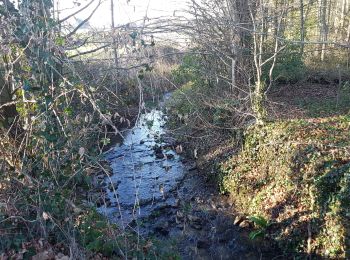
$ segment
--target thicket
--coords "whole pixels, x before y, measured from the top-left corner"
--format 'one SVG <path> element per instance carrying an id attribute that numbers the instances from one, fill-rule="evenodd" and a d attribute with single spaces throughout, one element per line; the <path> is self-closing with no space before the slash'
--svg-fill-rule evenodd
<path id="1" fill-rule="evenodd" d="M 0 209 L 0 257 L 28 258 L 34 255 L 47 254 L 50 259 L 59 253 L 74 259 L 82 259 L 106 256 L 113 257 L 157 257 L 153 245 L 139 238 L 138 234 L 112 224 L 95 210 L 96 203 L 104 197 L 103 190 L 96 185 L 96 175 L 111 175 L 110 170 L 103 161 L 103 152 L 112 137 L 120 136 L 120 130 L 133 124 L 133 120 L 139 112 L 145 108 L 145 99 L 157 95 L 169 86 L 164 83 L 168 72 L 164 62 L 151 63 L 149 58 L 151 54 L 164 51 L 165 47 L 156 48 L 153 39 L 144 39 L 137 27 L 121 31 L 124 46 L 132 55 L 124 57 L 125 61 L 119 61 L 117 69 L 111 62 L 109 45 L 102 48 L 89 44 L 89 39 L 96 40 L 96 35 L 107 41 L 112 42 L 113 35 L 109 33 L 83 34 L 77 33 L 78 26 L 69 32 L 70 27 L 58 20 L 51 0 L 29 1 L 21 1 L 17 4 L 8 0 L 0 2 Z M 85 40 L 86 45 L 83 52 L 77 50 Z"/>

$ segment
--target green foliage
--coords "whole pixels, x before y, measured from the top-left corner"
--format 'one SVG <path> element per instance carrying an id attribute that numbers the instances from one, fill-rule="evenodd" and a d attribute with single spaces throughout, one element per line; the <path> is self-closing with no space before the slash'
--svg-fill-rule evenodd
<path id="1" fill-rule="evenodd" d="M 248 219 L 254 223 L 257 227 L 266 229 L 268 226 L 268 221 L 262 216 L 249 216 Z"/>
<path id="2" fill-rule="evenodd" d="M 174 83 L 180 86 L 173 94 L 171 100 L 168 105 L 172 110 L 173 114 L 184 116 L 189 115 L 202 108 L 198 98 L 198 93 L 204 92 L 206 88 L 206 84 L 203 79 L 205 78 L 201 69 L 201 65 L 202 61 L 200 56 L 191 54 L 189 54 L 184 56 L 182 63 L 179 67 L 172 71 L 172 76 Z"/>
<path id="3" fill-rule="evenodd" d="M 117 238 L 112 236 L 113 230 L 117 230 L 117 227 L 115 225 L 111 225 L 99 214 L 95 210 L 91 210 L 84 215 L 80 217 L 79 224 L 78 228 L 80 233 L 80 238 L 82 245 L 89 250 L 95 253 L 101 253 L 106 256 L 112 256 L 119 248 L 118 243 L 120 243 Z"/>
<path id="4" fill-rule="evenodd" d="M 193 98 L 196 92 L 196 88 L 193 82 L 189 82 L 183 85 L 179 89 L 174 91 L 172 95 L 172 97 L 168 105 L 173 111 L 174 114 L 181 115 L 187 115 L 192 113 L 197 109 L 196 105 L 197 103 L 193 103 L 197 100 Z"/>
<path id="5" fill-rule="evenodd" d="M 180 122 L 184 123 L 189 127 L 193 125 L 201 118 L 215 125 L 223 126 L 232 120 L 232 111 L 234 111 L 233 107 L 239 107 L 240 103 L 236 100 L 227 96 L 224 90 L 222 92 L 222 86 L 218 86 L 218 82 L 212 82 L 208 74 L 206 66 L 209 66 L 205 57 L 198 55 L 191 54 L 189 55 L 185 55 L 181 64 L 181 65 L 172 71 L 172 77 L 179 88 L 174 91 L 170 100 L 167 105 L 170 110 L 171 114 L 177 116 Z"/>
<path id="6" fill-rule="evenodd" d="M 249 216 L 248 219 L 254 223 L 256 227 L 256 229 L 249 234 L 249 238 L 253 240 L 258 238 L 260 237 L 264 237 L 266 233 L 266 229 L 268 228 L 269 224 L 267 220 L 263 217 L 261 216 Z"/>
<path id="7" fill-rule="evenodd" d="M 107 145 L 110 144 L 111 141 L 110 138 L 103 138 L 99 141 L 105 146 Z"/>
<path id="8" fill-rule="evenodd" d="M 299 53 L 300 47 L 294 45 L 292 46 L 288 45 L 277 57 L 276 64 L 274 69 L 272 75 L 273 80 L 278 83 L 295 83 L 304 80 L 306 76 L 306 66 L 304 65 L 303 58 Z M 266 83 L 269 79 L 269 71 L 272 64 L 272 60 L 263 66 L 263 79 Z"/>

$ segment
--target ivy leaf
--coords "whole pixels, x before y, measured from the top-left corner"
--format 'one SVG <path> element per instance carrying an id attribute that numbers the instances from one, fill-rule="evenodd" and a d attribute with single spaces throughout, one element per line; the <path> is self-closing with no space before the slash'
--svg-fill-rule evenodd
<path id="1" fill-rule="evenodd" d="M 59 46 L 64 46 L 65 42 L 65 39 L 62 37 L 58 37 L 55 39 L 55 43 Z"/>
<path id="2" fill-rule="evenodd" d="M 135 32 L 133 32 L 130 34 L 128 35 L 134 40 L 135 40 L 138 34 L 138 33 L 134 31 Z"/>
<path id="3" fill-rule="evenodd" d="M 72 116 L 73 115 L 73 111 L 72 107 L 66 107 L 64 110 L 64 111 L 68 116 Z"/>
<path id="4" fill-rule="evenodd" d="M 249 219 L 249 220 L 253 222 L 258 226 L 264 228 L 265 228 L 269 225 L 267 220 L 264 217 L 260 216 L 251 216 L 247 218 Z"/>
<path id="5" fill-rule="evenodd" d="M 259 237 L 262 237 L 264 233 L 263 230 L 256 230 L 251 232 L 250 231 L 249 237 L 252 241 L 253 240 Z"/>
<path id="6" fill-rule="evenodd" d="M 102 138 L 100 142 L 104 145 L 108 145 L 110 142 L 110 138 Z"/>
<path id="7" fill-rule="evenodd" d="M 32 90 L 31 89 L 31 87 L 28 80 L 24 80 L 23 87 L 22 85 L 23 90 L 28 91 Z"/>

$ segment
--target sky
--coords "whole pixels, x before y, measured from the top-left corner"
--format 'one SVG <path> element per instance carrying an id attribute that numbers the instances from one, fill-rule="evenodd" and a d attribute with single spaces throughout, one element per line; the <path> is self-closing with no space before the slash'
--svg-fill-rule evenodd
<path id="1" fill-rule="evenodd" d="M 147 13 L 147 18 L 154 18 L 162 16 L 173 16 L 174 11 L 182 10 L 186 8 L 186 4 L 188 0 L 114 0 L 115 20 L 115 26 L 128 23 L 143 19 Z M 109 28 L 111 25 L 111 14 L 110 12 L 111 0 L 102 0 L 103 2 L 89 22 L 92 27 L 101 28 Z M 58 9 L 62 10 L 60 14 L 61 19 L 72 13 L 88 3 L 91 0 L 55 0 L 58 5 Z M 95 2 L 87 9 L 75 16 L 80 20 L 85 19 L 95 7 L 99 0 L 95 0 Z M 75 3 L 81 3 L 80 7 Z M 69 21 L 74 23 L 74 19 Z"/>

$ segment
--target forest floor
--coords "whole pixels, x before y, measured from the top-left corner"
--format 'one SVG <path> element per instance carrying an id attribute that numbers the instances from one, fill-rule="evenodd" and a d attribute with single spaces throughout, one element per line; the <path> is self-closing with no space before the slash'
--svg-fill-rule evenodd
<path id="1" fill-rule="evenodd" d="M 341 88 L 337 85 L 307 83 L 279 86 L 272 90 L 268 95 L 268 105 L 270 118 L 274 120 L 295 119 L 302 119 L 318 117 L 323 117 L 340 115 L 348 112 L 350 107 L 350 98 L 349 85 Z"/>

